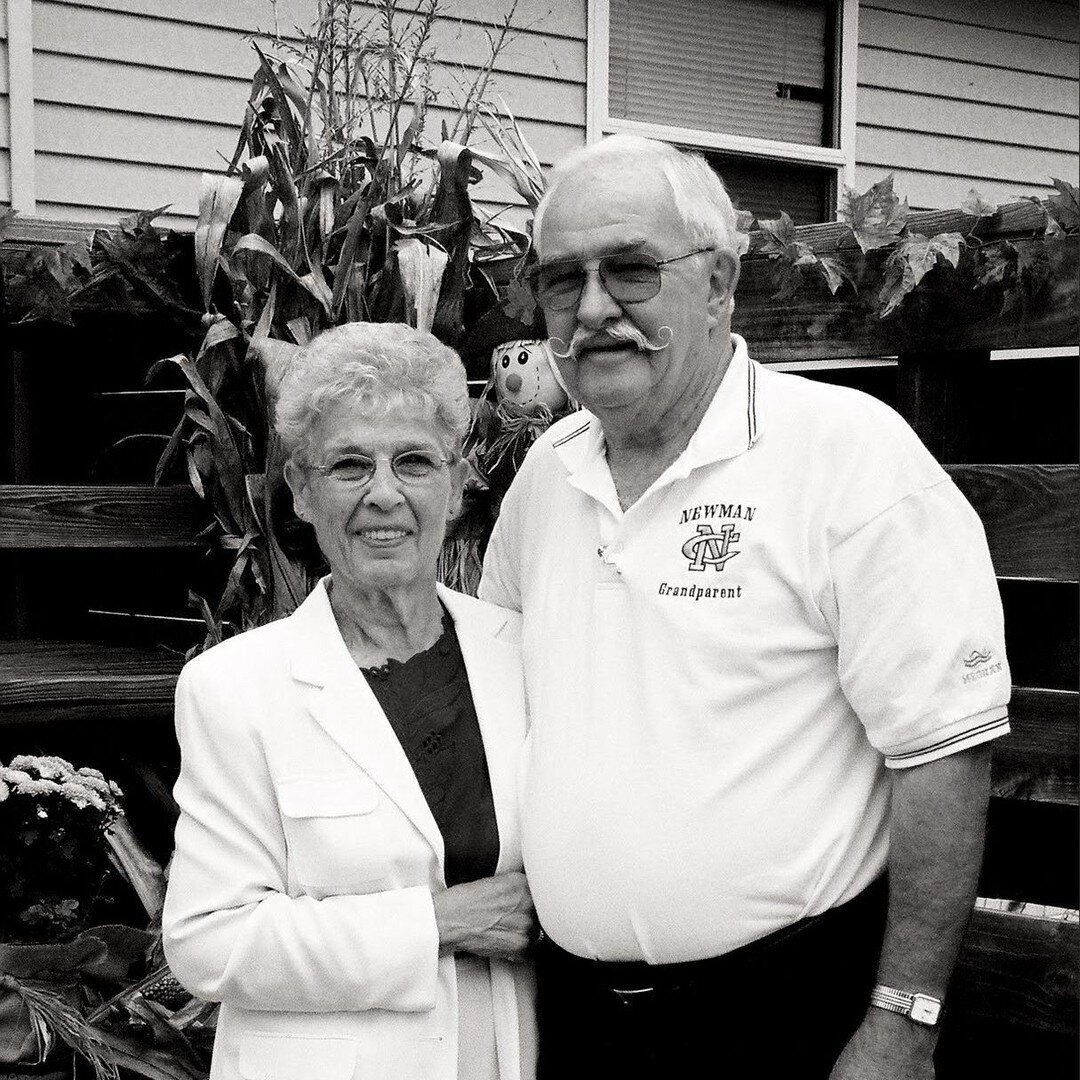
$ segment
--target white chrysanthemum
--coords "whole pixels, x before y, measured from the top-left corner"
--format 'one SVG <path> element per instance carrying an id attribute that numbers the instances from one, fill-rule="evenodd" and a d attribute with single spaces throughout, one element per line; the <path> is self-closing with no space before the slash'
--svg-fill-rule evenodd
<path id="1" fill-rule="evenodd" d="M 80 774 L 69 778 L 66 782 L 70 784 L 76 784 L 99 793 L 106 796 L 109 796 L 109 785 L 100 774 L 96 775 L 83 775 L 80 770 Z"/>
<path id="2" fill-rule="evenodd" d="M 46 779 L 36 779 L 28 777 L 25 781 L 18 782 L 14 786 L 15 793 L 29 796 L 53 794 L 62 792 L 62 786 L 55 781 Z"/>
<path id="3" fill-rule="evenodd" d="M 29 771 L 36 771 L 39 776 L 44 779 L 62 780 L 71 776 L 74 772 L 73 766 L 66 760 L 57 756 L 27 756 L 23 755 L 12 760 L 11 766 Z"/>
<path id="4" fill-rule="evenodd" d="M 6 801 L 11 790 L 5 781 L 0 780 L 0 802 Z"/>
<path id="5" fill-rule="evenodd" d="M 105 801 L 100 794 L 85 784 L 73 780 L 66 783 L 61 789 L 61 793 L 78 808 L 82 809 L 91 806 L 100 811 L 104 812 L 107 808 Z"/>

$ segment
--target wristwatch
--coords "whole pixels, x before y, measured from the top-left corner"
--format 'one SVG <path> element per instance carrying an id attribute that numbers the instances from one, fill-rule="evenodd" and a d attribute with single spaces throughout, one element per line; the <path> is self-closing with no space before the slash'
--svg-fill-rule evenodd
<path id="1" fill-rule="evenodd" d="M 929 1027 L 937 1025 L 943 1004 L 940 999 L 921 993 L 910 993 L 879 984 L 873 987 L 870 996 L 870 1005 L 907 1016 L 912 1022 Z"/>

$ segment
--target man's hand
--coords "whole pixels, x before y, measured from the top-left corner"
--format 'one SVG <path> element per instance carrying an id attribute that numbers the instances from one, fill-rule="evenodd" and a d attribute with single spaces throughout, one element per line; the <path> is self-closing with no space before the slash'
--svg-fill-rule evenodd
<path id="1" fill-rule="evenodd" d="M 836 1062 L 828 1080 L 935 1080 L 933 1054 L 937 1039 L 937 1028 L 921 1027 L 903 1016 L 872 1007 Z"/>
<path id="2" fill-rule="evenodd" d="M 433 900 L 441 953 L 467 953 L 490 958 L 513 958 L 521 955 L 529 944 L 536 920 L 530 892 L 524 873 L 510 872 L 456 885 L 434 895 Z"/>
<path id="3" fill-rule="evenodd" d="M 919 766 L 894 772 L 890 832 L 888 920 L 877 977 L 879 983 L 943 998 L 973 903 L 981 858 L 989 783 L 990 745 L 983 745 Z M 834 1066 L 829 1080 L 934 1080 L 933 1054 L 939 1029 L 919 1025 L 902 1015 L 869 1006 L 866 1015 Z"/>

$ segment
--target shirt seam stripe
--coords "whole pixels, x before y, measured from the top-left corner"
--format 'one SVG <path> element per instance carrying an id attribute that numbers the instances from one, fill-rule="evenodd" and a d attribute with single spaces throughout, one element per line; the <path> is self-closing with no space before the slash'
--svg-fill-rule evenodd
<path id="1" fill-rule="evenodd" d="M 591 422 L 586 422 L 583 426 L 557 440 L 552 444 L 553 448 L 562 446 L 562 445 L 585 432 L 589 429 Z"/>
<path id="2" fill-rule="evenodd" d="M 973 728 L 968 729 L 932 744 L 918 749 L 897 754 L 886 754 L 886 759 L 890 761 L 900 761 L 909 758 L 927 754 L 955 743 L 1008 724 L 1009 717 L 1007 713 L 1001 717 L 986 722 Z"/>
<path id="3" fill-rule="evenodd" d="M 750 360 L 748 366 L 748 399 L 747 408 L 748 430 L 748 449 L 753 446 L 756 436 L 756 373 L 754 361 Z"/>

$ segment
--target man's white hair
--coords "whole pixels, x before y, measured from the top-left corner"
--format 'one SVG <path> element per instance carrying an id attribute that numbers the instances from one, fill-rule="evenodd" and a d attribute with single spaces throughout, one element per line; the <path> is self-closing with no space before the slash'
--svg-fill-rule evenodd
<path id="1" fill-rule="evenodd" d="M 543 218 L 548 206 L 564 180 L 596 164 L 622 160 L 629 171 L 639 170 L 651 164 L 656 166 L 670 184 L 675 208 L 686 228 L 690 242 L 696 246 L 715 248 L 728 251 L 738 257 L 737 222 L 735 211 L 722 180 L 700 154 L 680 150 L 668 144 L 635 135 L 617 134 L 575 151 L 562 160 L 549 174 L 545 194 L 536 210 L 533 226 L 533 243 L 539 254 Z"/>

